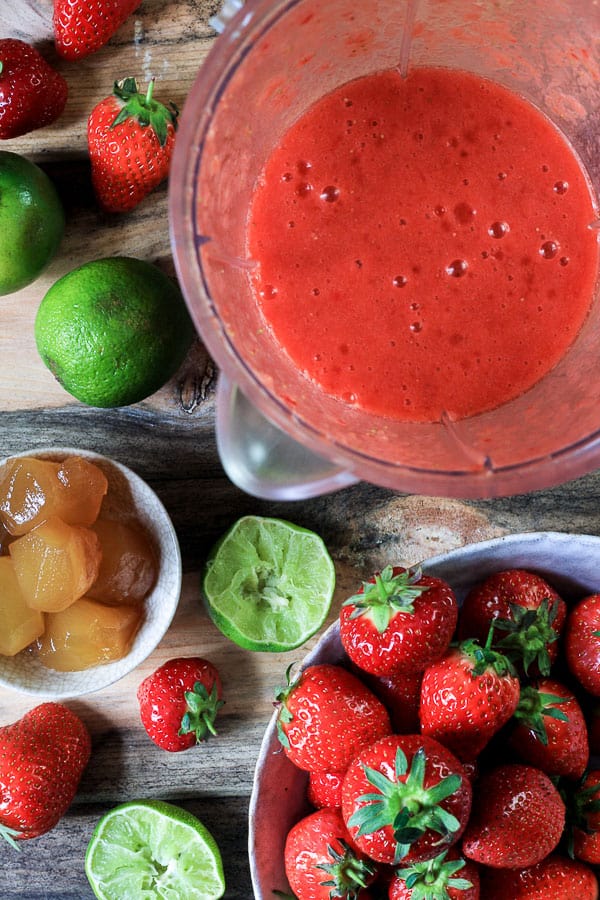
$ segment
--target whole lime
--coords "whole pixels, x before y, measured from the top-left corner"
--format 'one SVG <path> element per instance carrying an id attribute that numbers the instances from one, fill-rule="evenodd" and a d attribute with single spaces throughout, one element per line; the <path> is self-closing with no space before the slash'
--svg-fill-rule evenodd
<path id="1" fill-rule="evenodd" d="M 49 289 L 39 307 L 35 323 L 35 339 L 41 359 L 67 391 L 85 404 L 103 408 L 129 405 L 145 399 L 165 384 L 180 366 L 192 342 L 195 332 L 177 283 L 151 263 L 130 257 L 109 257 L 86 263 L 66 274 Z"/>
<path id="2" fill-rule="evenodd" d="M 61 201 L 52 182 L 41 168 L 24 157 L 10 151 L 0 151 L 0 271 L 0 295 L 10 294 L 33 282 L 56 254 L 64 232 L 65 218 Z"/>

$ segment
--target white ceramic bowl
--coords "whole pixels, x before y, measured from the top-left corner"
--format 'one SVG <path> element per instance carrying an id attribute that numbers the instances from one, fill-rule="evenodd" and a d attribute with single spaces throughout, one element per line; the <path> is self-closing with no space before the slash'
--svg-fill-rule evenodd
<path id="1" fill-rule="evenodd" d="M 145 614 L 143 622 L 135 637 L 129 653 L 119 660 L 77 672 L 58 672 L 43 666 L 34 653 L 26 649 L 13 657 L 0 656 L 0 684 L 28 694 L 41 696 L 47 699 L 72 698 L 96 691 L 115 682 L 138 666 L 157 646 L 169 627 L 175 613 L 180 597 L 182 576 L 180 549 L 173 525 L 162 503 L 148 484 L 124 465 L 94 452 L 75 448 L 45 448 L 23 452 L 10 457 L 33 457 L 61 460 L 69 456 L 81 456 L 101 468 L 108 480 L 108 491 L 103 502 L 102 513 L 108 517 L 125 521 L 137 520 L 148 535 L 157 554 L 158 572 L 155 585 L 144 602 Z"/>
<path id="2" fill-rule="evenodd" d="M 473 585 L 495 572 L 510 568 L 522 568 L 534 571 L 547 579 L 567 601 L 600 591 L 600 537 L 550 532 L 511 535 L 469 545 L 423 562 L 423 572 L 445 579 L 453 588 L 460 603 Z M 283 753 L 277 737 L 275 711 L 265 733 L 257 762 L 249 815 L 249 857 L 255 900 L 272 900 L 273 890 L 290 891 L 284 869 L 284 846 L 286 835 L 293 824 L 310 809 L 305 799 L 307 775 L 295 767 Z M 336 621 L 323 635 L 311 653 L 303 660 L 302 667 L 319 663 L 339 663 L 345 659 Z"/>

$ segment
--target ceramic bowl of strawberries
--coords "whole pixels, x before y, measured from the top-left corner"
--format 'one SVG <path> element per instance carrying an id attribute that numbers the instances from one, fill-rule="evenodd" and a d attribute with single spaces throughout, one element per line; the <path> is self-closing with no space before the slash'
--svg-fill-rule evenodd
<path id="1" fill-rule="evenodd" d="M 76 697 L 109 686 L 139 665 L 161 641 L 175 614 L 181 590 L 181 556 L 174 527 L 159 497 L 137 474 L 120 463 L 92 451 L 72 448 L 48 448 L 16 454 L 0 462 L 0 685 L 49 699 Z"/>
<path id="2" fill-rule="evenodd" d="M 516 534 L 466 546 L 408 569 L 392 564 L 368 577 L 341 606 L 339 617 L 278 691 L 275 710 L 261 744 L 250 807 L 249 854 L 255 899 L 266 900 L 275 892 L 302 900 L 422 900 L 428 898 L 447 900 L 597 900 L 599 892 L 595 866 L 600 865 L 600 563 L 600 537 L 551 532 Z"/>

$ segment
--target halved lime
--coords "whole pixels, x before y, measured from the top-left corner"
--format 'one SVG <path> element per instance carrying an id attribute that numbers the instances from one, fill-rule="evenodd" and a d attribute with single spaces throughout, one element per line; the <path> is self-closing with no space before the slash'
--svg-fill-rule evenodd
<path id="1" fill-rule="evenodd" d="M 237 521 L 216 544 L 208 556 L 203 579 L 203 592 L 210 616 L 221 631 L 238 645 L 248 650 L 278 652 L 287 651 L 302 645 L 323 625 L 329 611 L 335 586 L 335 568 L 322 538 L 313 532 L 284 520 L 257 516 L 245 516 Z"/>
<path id="2" fill-rule="evenodd" d="M 139 800 L 121 804 L 104 815 L 98 823 L 87 848 L 84 871 L 98 900 L 217 900 L 223 896 L 225 887 L 221 856 L 213 836 L 195 816 L 178 806 L 159 800 Z"/>

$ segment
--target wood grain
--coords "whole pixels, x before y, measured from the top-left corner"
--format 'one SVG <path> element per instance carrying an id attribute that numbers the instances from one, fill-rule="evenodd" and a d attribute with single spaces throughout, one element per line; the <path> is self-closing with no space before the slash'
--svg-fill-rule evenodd
<path id="1" fill-rule="evenodd" d="M 52 0 L 7 0 L 0 4 L 0 34 L 33 41 L 67 78 L 71 94 L 60 122 L 2 146 L 40 162 L 55 181 L 66 206 L 68 224 L 60 253 L 36 284 L 0 300 L 0 456 L 46 446 L 81 447 L 99 451 L 133 468 L 158 492 L 174 522 L 181 546 L 185 574 L 181 603 L 173 625 L 155 653 L 133 673 L 112 687 L 68 703 L 83 717 L 93 736 L 93 756 L 72 809 L 53 831 L 23 846 L 20 854 L 0 845 L 1 900 L 85 900 L 92 897 L 83 869 L 85 847 L 101 813 L 121 800 L 159 796 L 180 803 L 198 815 L 214 833 L 224 855 L 228 900 L 249 900 L 252 894 L 246 849 L 248 802 L 262 734 L 272 712 L 273 694 L 288 665 L 313 645 L 316 637 L 301 652 L 277 655 L 247 653 L 226 641 L 207 618 L 199 594 L 200 572 L 210 545 L 238 516 L 248 513 L 283 516 L 320 532 L 334 557 L 338 583 L 329 621 L 337 614 L 340 602 L 364 578 L 386 563 L 411 564 L 464 544 L 509 532 L 548 530 L 600 533 L 600 479 L 596 473 L 552 491 L 494 501 L 465 502 L 401 495 L 365 484 L 301 503 L 266 503 L 245 495 L 227 480 L 219 463 L 214 440 L 214 366 L 199 340 L 176 376 L 163 389 L 143 403 L 128 408 L 103 411 L 89 409 L 66 395 L 38 359 L 32 329 L 38 304 L 49 286 L 65 272 L 90 259 L 118 253 L 142 257 L 173 273 L 168 234 L 166 184 L 127 216 L 107 217 L 98 212 L 91 189 L 85 139 L 86 118 L 94 103 L 110 92 L 114 78 L 135 74 L 142 82 L 156 75 L 158 94 L 181 105 L 215 37 L 207 22 L 220 4 L 203 0 L 146 0 L 105 48 L 77 65 L 58 60 L 52 47 Z M 226 698 L 217 738 L 184 754 L 167 754 L 152 745 L 140 724 L 135 694 L 140 680 L 170 656 L 198 654 L 213 660 L 222 673 Z M 38 701 L 6 689 L 0 691 L 0 725 L 17 719 Z"/>

